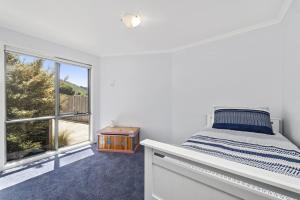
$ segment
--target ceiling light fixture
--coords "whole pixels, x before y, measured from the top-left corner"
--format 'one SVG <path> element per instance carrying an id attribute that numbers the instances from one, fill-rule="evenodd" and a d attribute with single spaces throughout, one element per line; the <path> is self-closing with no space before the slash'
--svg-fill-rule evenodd
<path id="1" fill-rule="evenodd" d="M 136 14 L 136 15 L 131 14 L 127 14 L 122 17 L 122 21 L 128 29 L 129 28 L 134 28 L 140 25 L 142 21 L 142 20 L 141 16 Z"/>

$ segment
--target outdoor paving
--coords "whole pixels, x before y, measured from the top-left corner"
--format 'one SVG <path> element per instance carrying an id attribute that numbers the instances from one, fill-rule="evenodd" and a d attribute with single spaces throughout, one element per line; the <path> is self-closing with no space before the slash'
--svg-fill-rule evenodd
<path id="1" fill-rule="evenodd" d="M 77 144 L 89 140 L 89 125 L 85 123 L 76 122 L 61 120 L 59 122 L 59 128 L 60 132 L 67 130 L 68 131 L 70 135 L 69 136 L 70 140 L 69 141 L 69 145 Z"/>

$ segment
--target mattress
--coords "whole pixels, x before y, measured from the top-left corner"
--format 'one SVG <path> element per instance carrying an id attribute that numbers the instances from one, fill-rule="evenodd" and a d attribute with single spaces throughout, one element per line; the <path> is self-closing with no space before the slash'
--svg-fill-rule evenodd
<path id="1" fill-rule="evenodd" d="M 183 147 L 195 150 L 207 154 L 218 157 L 250 166 L 255 167 L 289 176 L 300 178 L 300 150 L 286 138 L 280 134 L 272 135 L 229 130 L 208 128 L 198 132 L 192 136 L 185 142 L 182 145 Z"/>

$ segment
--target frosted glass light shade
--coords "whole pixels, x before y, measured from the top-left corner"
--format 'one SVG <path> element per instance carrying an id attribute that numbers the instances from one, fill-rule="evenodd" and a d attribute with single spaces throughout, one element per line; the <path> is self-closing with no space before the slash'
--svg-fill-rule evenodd
<path id="1" fill-rule="evenodd" d="M 125 25 L 127 28 L 134 28 L 138 26 L 139 26 L 142 21 L 141 16 L 137 15 L 127 14 L 128 15 L 125 15 L 122 17 L 122 21 Z"/>

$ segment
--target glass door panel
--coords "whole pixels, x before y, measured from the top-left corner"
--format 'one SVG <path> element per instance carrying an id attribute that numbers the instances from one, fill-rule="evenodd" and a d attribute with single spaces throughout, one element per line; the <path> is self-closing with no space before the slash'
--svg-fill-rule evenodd
<path id="1" fill-rule="evenodd" d="M 59 71 L 60 81 L 59 93 L 60 101 L 60 105 L 59 114 L 60 118 L 58 122 L 58 148 L 62 147 L 69 146 L 91 140 L 90 139 L 89 126 L 89 69 L 83 67 L 62 63 L 61 62 Z"/>
<path id="2" fill-rule="evenodd" d="M 53 133 L 53 124 L 54 120 L 43 120 L 39 121 L 23 122 L 15 123 L 11 123 L 7 124 L 6 129 L 6 137 L 7 157 L 7 161 L 17 160 L 31 156 L 37 155 L 53 149 L 54 138 L 52 137 Z"/>
<path id="3" fill-rule="evenodd" d="M 12 53 L 6 53 L 6 98 L 7 120 L 30 118 L 49 116 L 54 116 L 55 112 L 55 85 L 54 87 L 55 66 L 53 61 L 22 54 Z"/>
<path id="4" fill-rule="evenodd" d="M 73 65 L 61 63 L 60 66 L 60 90 L 59 88 L 60 96 L 60 114 L 62 115 L 66 114 L 70 114 L 89 113 L 89 91 L 88 87 L 89 79 L 89 69 Z"/>
<path id="5" fill-rule="evenodd" d="M 60 119 L 58 123 L 59 124 L 58 131 L 59 129 L 58 136 L 58 147 L 64 147 L 73 145 L 88 141 L 90 140 L 90 134 L 89 117 L 90 116 L 86 115 L 85 116 L 81 116 L 67 117 Z"/>
<path id="6" fill-rule="evenodd" d="M 5 78 L 6 94 L 6 141 L 7 161 L 18 160 L 27 157 L 43 153 L 52 149 L 53 145 L 52 137 L 53 133 L 53 126 L 55 111 L 55 62 L 50 60 L 24 54 L 10 52 L 6 52 Z M 45 118 L 43 119 L 36 119 L 38 118 Z"/>

